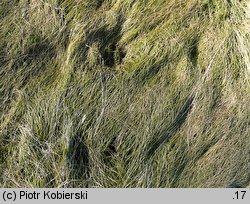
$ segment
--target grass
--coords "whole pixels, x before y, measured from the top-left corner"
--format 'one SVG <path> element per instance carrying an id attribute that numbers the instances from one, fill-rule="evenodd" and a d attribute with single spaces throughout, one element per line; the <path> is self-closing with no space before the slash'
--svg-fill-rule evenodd
<path id="1" fill-rule="evenodd" d="M 1 187 L 189 187 L 250 187 L 250 125 L 250 67 L 249 2 L 245 0 L 146 0 L 142 1 L 128 0 L 66 0 L 3 0 L 0 4 L 0 181 Z"/>

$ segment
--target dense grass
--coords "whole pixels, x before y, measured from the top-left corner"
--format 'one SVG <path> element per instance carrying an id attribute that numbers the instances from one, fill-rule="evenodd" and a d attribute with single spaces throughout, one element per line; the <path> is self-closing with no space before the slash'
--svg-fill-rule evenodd
<path id="1" fill-rule="evenodd" d="M 0 177 L 0 187 L 250 187 L 250 2 L 246 0 L 63 0 L 0 0 Z"/>

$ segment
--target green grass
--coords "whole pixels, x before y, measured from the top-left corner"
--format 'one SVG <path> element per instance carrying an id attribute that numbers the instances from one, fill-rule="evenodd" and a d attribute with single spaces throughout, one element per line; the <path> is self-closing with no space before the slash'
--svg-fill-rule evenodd
<path id="1" fill-rule="evenodd" d="M 250 187 L 250 37 L 249 33 L 250 2 L 246 0 L 122 0 L 18 0 L 1 0 L 0 6 L 0 187 Z"/>

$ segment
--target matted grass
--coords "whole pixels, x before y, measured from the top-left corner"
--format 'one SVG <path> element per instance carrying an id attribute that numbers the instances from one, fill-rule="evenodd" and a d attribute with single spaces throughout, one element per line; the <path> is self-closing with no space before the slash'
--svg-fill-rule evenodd
<path id="1" fill-rule="evenodd" d="M 113 0 L 3 0 L 0 4 L 0 172 L 0 187 L 249 187 L 250 183 L 250 32 L 250 2 L 246 0 Z"/>

